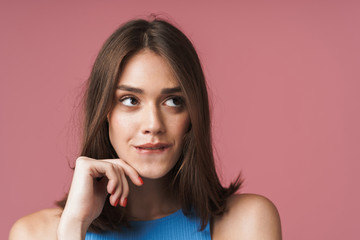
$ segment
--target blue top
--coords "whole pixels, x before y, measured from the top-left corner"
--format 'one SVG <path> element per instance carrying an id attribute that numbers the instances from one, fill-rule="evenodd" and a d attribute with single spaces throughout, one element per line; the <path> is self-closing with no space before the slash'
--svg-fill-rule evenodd
<path id="1" fill-rule="evenodd" d="M 121 232 L 111 232 L 97 233 L 87 232 L 85 240 L 155 240 L 170 239 L 175 240 L 185 239 L 188 240 L 207 240 L 211 239 L 210 230 L 210 224 L 208 223 L 203 231 L 199 231 L 200 227 L 200 219 L 192 215 L 187 217 L 183 213 L 181 209 L 165 217 L 153 220 L 145 221 L 130 221 L 131 228 L 123 227 Z"/>

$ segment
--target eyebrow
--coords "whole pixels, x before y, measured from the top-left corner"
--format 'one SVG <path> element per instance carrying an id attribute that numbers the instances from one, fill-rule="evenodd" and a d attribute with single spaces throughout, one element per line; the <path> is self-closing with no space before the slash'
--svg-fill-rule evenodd
<path id="1" fill-rule="evenodd" d="M 123 90 L 136 93 L 143 94 L 144 92 L 144 90 L 126 85 L 119 85 L 116 89 Z M 162 89 L 161 94 L 168 94 L 177 93 L 181 92 L 181 90 L 180 86 L 176 86 L 178 87 L 170 88 L 164 88 Z"/>
<path id="2" fill-rule="evenodd" d="M 135 88 L 130 86 L 124 85 L 121 85 L 117 86 L 117 89 L 131 92 L 138 93 L 142 94 L 144 92 L 143 90 L 139 88 Z"/>

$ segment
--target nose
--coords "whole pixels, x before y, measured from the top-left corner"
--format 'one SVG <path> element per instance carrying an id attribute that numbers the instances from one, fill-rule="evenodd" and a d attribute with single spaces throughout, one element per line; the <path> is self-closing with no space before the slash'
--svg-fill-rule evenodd
<path id="1" fill-rule="evenodd" d="M 163 118 L 161 112 L 157 107 L 158 106 L 150 106 L 146 108 L 144 108 L 144 109 L 142 117 L 142 130 L 141 130 L 143 134 L 157 135 L 161 134 L 165 132 L 165 127 L 163 122 Z"/>

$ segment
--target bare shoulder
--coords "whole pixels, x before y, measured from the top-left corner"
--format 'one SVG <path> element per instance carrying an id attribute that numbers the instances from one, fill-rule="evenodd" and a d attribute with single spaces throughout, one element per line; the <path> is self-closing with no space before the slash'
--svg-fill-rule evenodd
<path id="1" fill-rule="evenodd" d="M 10 231 L 9 240 L 27 239 L 29 240 L 38 239 L 36 240 L 48 239 L 46 240 L 56 239 L 56 233 L 62 210 L 58 208 L 52 209 L 45 209 L 31 214 L 23 217 L 15 222 Z"/>
<path id="2" fill-rule="evenodd" d="M 230 197 L 227 203 L 227 211 L 221 216 L 214 219 L 212 232 L 213 236 L 213 239 L 241 239 L 245 240 L 249 239 L 254 240 L 258 239 L 275 240 L 281 240 L 281 227 L 279 214 L 277 209 L 273 203 L 268 199 L 262 196 L 253 194 L 240 194 L 238 195 L 234 195 Z"/>

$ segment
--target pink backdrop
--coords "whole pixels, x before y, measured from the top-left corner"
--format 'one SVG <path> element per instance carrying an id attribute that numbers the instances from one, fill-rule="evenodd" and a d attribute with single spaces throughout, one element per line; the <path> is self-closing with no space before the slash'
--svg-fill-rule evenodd
<path id="1" fill-rule="evenodd" d="M 281 215 L 284 239 L 358 239 L 360 207 L 360 181 L 357 173 L 360 169 L 360 96 L 360 5 L 358 1 L 288 1 L 280 2 L 240 1 L 236 2 L 204 1 L 118 1 L 79 1 L 70 3 L 25 1 L 0 1 L 0 66 L 1 70 L 0 107 L 1 210 L 0 239 L 6 239 L 13 221 L 24 215 L 53 205 L 67 190 L 71 177 L 67 162 L 76 159 L 76 103 L 83 84 L 88 75 L 96 54 L 104 41 L 117 26 L 130 18 L 147 16 L 151 13 L 162 14 L 178 24 L 193 41 L 199 53 L 211 90 L 214 120 L 214 138 L 218 156 L 221 160 L 218 165 L 224 183 L 228 184 L 241 170 L 246 180 L 242 191 L 262 194 L 270 198 L 277 206 Z"/>

